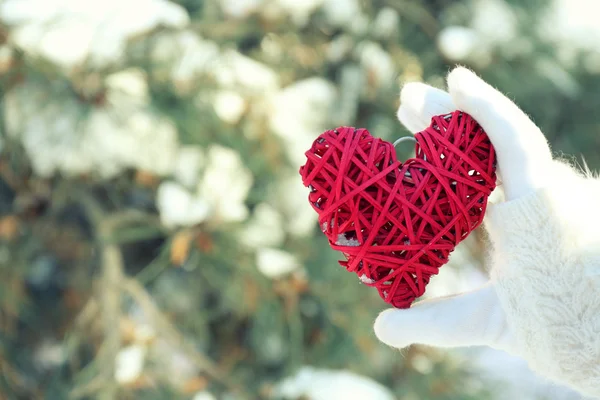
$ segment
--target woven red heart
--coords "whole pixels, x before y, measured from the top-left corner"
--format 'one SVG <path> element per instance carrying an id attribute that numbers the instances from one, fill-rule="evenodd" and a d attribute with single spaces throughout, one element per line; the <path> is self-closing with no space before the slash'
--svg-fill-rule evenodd
<path id="1" fill-rule="evenodd" d="M 416 134 L 416 156 L 403 163 L 397 160 L 393 144 L 374 137 L 365 129 L 342 127 L 322 133 L 306 153 L 307 162 L 300 170 L 304 185 L 310 188 L 309 201 L 319 215 L 319 223 L 332 248 L 342 252 L 348 261 L 339 261 L 348 271 L 355 272 L 363 283 L 377 288 L 381 297 L 388 303 L 398 308 L 408 308 L 416 298 L 422 295 L 431 278 L 448 260 L 449 255 L 459 243 L 483 221 L 488 197 L 495 186 L 495 152 L 485 132 L 469 115 L 456 111 L 448 115 L 433 117 L 430 127 Z"/>

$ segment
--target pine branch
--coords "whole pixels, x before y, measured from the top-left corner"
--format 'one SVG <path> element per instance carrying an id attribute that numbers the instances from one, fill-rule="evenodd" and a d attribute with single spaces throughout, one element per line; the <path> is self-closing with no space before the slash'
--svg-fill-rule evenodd
<path id="1" fill-rule="evenodd" d="M 218 366 L 204 354 L 197 350 L 195 346 L 186 340 L 184 335 L 168 320 L 156 305 L 152 298 L 144 288 L 134 279 L 128 278 L 123 281 L 122 287 L 136 302 L 141 307 L 144 312 L 152 321 L 152 326 L 156 329 L 159 336 L 163 336 L 168 340 L 179 345 L 201 370 L 228 389 L 242 398 L 245 398 L 244 391 L 238 384 L 232 382 L 232 377 L 225 372 L 220 370 Z"/>
<path id="2" fill-rule="evenodd" d="M 107 217 L 94 198 L 86 193 L 82 193 L 79 199 L 97 233 L 96 242 L 101 251 L 101 264 L 102 276 L 99 282 L 99 293 L 98 298 L 99 310 L 102 321 L 104 341 L 97 356 L 97 361 L 101 367 L 99 375 L 82 387 L 76 387 L 71 393 L 71 398 L 79 398 L 98 390 L 97 398 L 104 400 L 112 400 L 117 398 L 118 387 L 114 379 L 115 367 L 115 360 L 121 348 L 121 336 L 119 326 L 122 315 L 121 304 L 121 294 L 120 283 L 124 275 L 123 258 L 117 245 L 108 242 L 114 230 L 118 228 L 125 218 L 120 215 Z M 90 300 L 89 309 L 84 309 L 79 322 L 84 322 L 93 314 L 94 300 Z"/>
<path id="3" fill-rule="evenodd" d="M 101 250 L 102 276 L 98 285 L 98 294 L 92 297 L 76 321 L 76 326 L 80 328 L 88 323 L 98 311 L 102 319 L 104 341 L 95 362 L 100 366 L 100 374 L 87 383 L 72 390 L 71 399 L 77 399 L 96 393 L 98 398 L 104 400 L 117 399 L 118 387 L 114 379 L 115 360 L 121 348 L 121 339 L 119 327 L 122 312 L 121 301 L 123 292 L 129 294 L 150 318 L 159 335 L 163 336 L 172 342 L 180 344 L 200 369 L 240 398 L 244 399 L 244 390 L 238 385 L 231 383 L 232 378 L 218 368 L 214 362 L 195 348 L 162 313 L 144 287 L 135 279 L 127 278 L 124 272 L 123 261 L 119 246 L 110 240 L 116 231 L 126 224 L 143 220 L 145 214 L 132 210 L 108 215 L 103 211 L 94 198 L 87 193 L 79 193 L 78 198 L 97 234 L 96 241 Z"/>
<path id="4" fill-rule="evenodd" d="M 406 0 L 388 0 L 384 3 L 389 7 L 395 9 L 399 14 L 404 16 L 409 20 L 419 26 L 426 35 L 433 39 L 437 37 L 440 27 L 436 18 L 421 4 L 419 2 Z"/>

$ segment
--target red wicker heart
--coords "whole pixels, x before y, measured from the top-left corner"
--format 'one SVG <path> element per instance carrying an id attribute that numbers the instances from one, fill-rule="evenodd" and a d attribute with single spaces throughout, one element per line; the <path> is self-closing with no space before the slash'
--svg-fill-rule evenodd
<path id="1" fill-rule="evenodd" d="M 448 260 L 449 255 L 459 243 L 483 221 L 488 197 L 495 186 L 495 152 L 485 132 L 469 115 L 456 111 L 448 115 L 433 117 L 430 127 L 416 134 L 416 157 L 402 163 L 397 160 L 395 150 L 391 143 L 372 137 L 367 130 L 344 127 L 327 131 L 320 135 L 306 153 L 307 162 L 300 170 L 304 185 L 310 188 L 309 201 L 318 213 L 320 225 L 332 248 L 343 252 L 348 261 L 339 261 L 348 271 L 355 272 L 363 283 L 377 288 L 382 298 L 388 303 L 398 308 L 408 308 L 416 298 L 422 295 L 430 279 Z"/>

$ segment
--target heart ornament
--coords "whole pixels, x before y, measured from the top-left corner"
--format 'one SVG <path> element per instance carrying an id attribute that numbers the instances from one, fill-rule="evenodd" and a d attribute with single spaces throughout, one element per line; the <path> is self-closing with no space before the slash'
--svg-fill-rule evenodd
<path id="1" fill-rule="evenodd" d="M 488 197 L 495 187 L 496 177 L 495 152 L 488 137 L 476 121 L 466 113 L 456 111 L 450 114 L 433 117 L 429 127 L 416 134 L 415 157 L 403 162 L 397 160 L 395 149 L 391 143 L 372 136 L 368 130 L 345 127 L 329 130 L 320 135 L 306 153 L 307 163 L 299 169 L 303 182 L 310 190 L 309 202 L 319 215 L 319 223 L 332 248 L 343 253 L 346 260 L 339 263 L 349 271 L 355 272 L 362 283 L 376 288 L 384 301 L 398 308 L 408 308 L 416 298 L 421 296 L 430 280 L 448 260 L 453 249 L 481 224 L 485 213 Z"/>

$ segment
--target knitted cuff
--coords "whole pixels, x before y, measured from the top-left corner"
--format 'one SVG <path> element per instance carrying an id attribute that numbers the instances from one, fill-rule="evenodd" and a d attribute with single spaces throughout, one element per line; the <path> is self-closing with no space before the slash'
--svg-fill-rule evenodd
<path id="1" fill-rule="evenodd" d="M 507 245 L 521 247 L 522 242 L 533 247 L 548 246 L 566 237 L 569 227 L 582 221 L 573 221 L 582 215 L 576 209 L 582 198 L 587 197 L 586 180 L 569 166 L 559 161 L 555 161 L 547 173 L 553 177 L 550 185 L 532 192 L 517 199 L 496 204 L 489 203 L 484 222 L 493 244 L 505 250 Z"/>
<path id="2" fill-rule="evenodd" d="M 488 232 L 493 243 L 501 244 L 513 240 L 522 241 L 524 237 L 527 237 L 540 231 L 548 229 L 553 222 L 552 217 L 554 213 L 553 209 L 552 194 L 553 190 L 550 188 L 544 188 L 517 199 L 497 204 L 489 204 L 485 219 L 485 225 Z"/>

